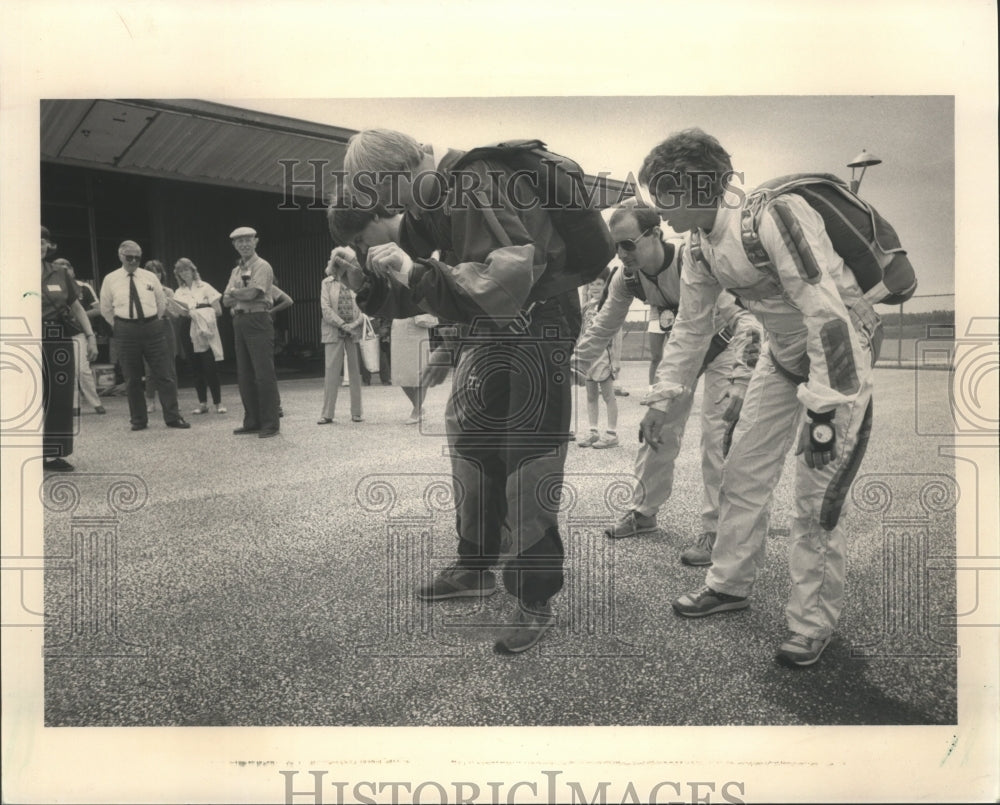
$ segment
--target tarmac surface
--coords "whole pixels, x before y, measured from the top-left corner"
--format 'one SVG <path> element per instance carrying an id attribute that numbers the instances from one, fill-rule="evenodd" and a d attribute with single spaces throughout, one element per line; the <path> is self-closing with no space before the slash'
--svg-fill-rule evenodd
<path id="1" fill-rule="evenodd" d="M 342 389 L 336 424 L 319 427 L 322 380 L 281 381 L 284 416 L 280 437 L 265 440 L 231 434 L 243 415 L 235 385 L 223 387 L 228 414 L 191 415 L 193 391 L 180 393 L 190 431 L 168 430 L 157 412 L 146 431 L 130 432 L 125 398 L 106 398 L 107 416 L 84 412 L 73 461 L 78 471 L 45 477 L 45 722 L 47 726 L 494 725 L 650 725 L 953 724 L 956 718 L 955 521 L 947 479 L 954 476 L 954 460 L 937 454 L 942 438 L 918 435 L 948 428 L 948 372 L 876 370 L 875 432 L 844 520 L 849 544 L 847 599 L 840 629 L 817 666 L 790 670 L 773 659 L 785 631 L 783 608 L 788 589 L 785 542 L 791 508 L 791 456 L 774 499 L 766 565 L 747 610 L 688 621 L 672 614 L 671 600 L 702 585 L 705 571 L 680 565 L 677 554 L 698 532 L 701 517 L 698 401 L 689 423 L 671 500 L 659 515 L 659 535 L 610 542 L 601 533 L 626 507 L 647 365 L 626 362 L 620 382 L 632 395 L 618 398 L 620 447 L 598 451 L 569 446 L 563 506 L 567 585 L 553 603 L 559 624 L 538 646 L 521 656 L 499 656 L 492 649 L 497 630 L 514 615 L 515 601 L 502 590 L 480 603 L 461 600 L 428 605 L 414 599 L 414 587 L 452 559 L 455 541 L 448 457 L 444 453 L 443 412 L 449 383 L 430 391 L 422 426 L 404 425 L 410 406 L 398 387 L 364 388 L 365 422 L 351 423 L 346 388 Z M 913 515 L 903 530 L 893 527 L 890 515 Z"/>

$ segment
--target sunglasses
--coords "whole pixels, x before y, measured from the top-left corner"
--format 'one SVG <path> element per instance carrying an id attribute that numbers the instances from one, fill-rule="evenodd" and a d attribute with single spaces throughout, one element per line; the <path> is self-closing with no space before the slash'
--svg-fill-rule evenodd
<path id="1" fill-rule="evenodd" d="M 626 252 L 632 252 L 636 250 L 638 244 L 637 242 L 651 233 L 655 226 L 647 229 L 642 232 L 635 238 L 626 239 L 615 242 L 616 249 Z"/>

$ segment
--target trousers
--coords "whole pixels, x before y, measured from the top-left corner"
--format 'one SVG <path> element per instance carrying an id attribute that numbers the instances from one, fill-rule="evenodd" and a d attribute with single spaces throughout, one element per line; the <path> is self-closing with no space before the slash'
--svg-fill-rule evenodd
<path id="1" fill-rule="evenodd" d="M 73 453 L 76 422 L 73 414 L 74 394 L 76 385 L 74 343 L 70 335 L 63 335 L 61 325 L 43 322 L 42 360 L 43 402 L 43 452 L 46 457 L 67 457 Z"/>
<path id="2" fill-rule="evenodd" d="M 505 589 L 525 603 L 545 602 L 563 587 L 564 548 L 557 523 L 571 417 L 571 381 L 568 364 L 578 332 L 554 302 L 535 314 L 524 334 L 494 333 L 479 338 L 474 334 L 462 342 L 445 416 L 455 491 L 459 566 L 483 569 L 502 563 Z"/>
<path id="3" fill-rule="evenodd" d="M 143 386 L 144 362 L 148 365 L 149 379 L 158 393 L 165 423 L 182 419 L 179 411 L 173 352 L 169 348 L 162 321 L 157 319 L 140 322 L 115 319 L 114 336 L 118 346 L 118 356 L 126 382 L 131 424 L 146 425 L 148 418 Z"/>
<path id="4" fill-rule="evenodd" d="M 239 391 L 244 409 L 243 427 L 251 429 L 279 430 L 279 399 L 274 357 L 274 328 L 270 315 L 266 312 L 236 313 L 233 320 L 234 337 Z"/>
<path id="5" fill-rule="evenodd" d="M 717 537 L 705 583 L 716 591 L 739 596 L 748 596 L 765 557 L 771 498 L 780 479 L 787 455 L 804 423 L 805 412 L 796 395 L 796 383 L 777 371 L 769 352 L 762 353 L 751 379 L 722 477 Z M 835 420 L 837 458 L 823 469 L 810 469 L 801 455 L 795 462 L 795 510 L 790 529 L 788 560 L 791 588 L 784 612 L 789 629 L 812 638 L 825 638 L 834 631 L 843 608 L 846 567 L 846 538 L 839 524 L 839 513 L 866 449 L 871 423 L 872 384 L 869 374 L 853 403 L 836 408 Z"/>
<path id="6" fill-rule="evenodd" d="M 721 484 L 723 463 L 723 441 L 728 425 L 722 418 L 728 403 L 719 403 L 729 386 L 729 380 L 734 365 L 739 359 L 737 347 L 731 344 L 708 364 L 702 376 L 701 431 L 702 507 L 702 531 L 716 532 L 719 514 L 719 488 Z M 680 450 L 684 432 L 693 405 L 694 393 L 687 393 L 671 402 L 661 433 L 663 443 L 655 452 L 644 442 L 640 444 L 635 461 L 636 485 L 630 507 L 645 516 L 655 516 L 671 495 L 675 462 Z"/>
<path id="7" fill-rule="evenodd" d="M 336 341 L 324 344 L 325 353 L 324 397 L 321 417 L 334 419 L 337 401 L 341 384 L 341 372 L 346 354 L 350 392 L 351 417 L 362 417 L 362 405 L 361 376 L 359 368 L 359 351 L 356 343 L 349 339 L 340 339 Z"/>

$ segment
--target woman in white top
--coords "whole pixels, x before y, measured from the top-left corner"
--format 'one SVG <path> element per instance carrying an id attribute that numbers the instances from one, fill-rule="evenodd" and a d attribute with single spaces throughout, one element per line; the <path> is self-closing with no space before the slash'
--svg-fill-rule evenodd
<path id="1" fill-rule="evenodd" d="M 216 318 L 222 315 L 220 302 L 221 294 L 210 285 L 202 280 L 196 267 L 189 258 L 180 258 L 173 269 L 179 285 L 173 299 L 184 307 L 182 315 L 190 319 L 190 324 L 184 339 L 185 348 L 189 347 L 196 391 L 199 403 L 192 413 L 203 414 L 208 412 L 207 391 L 211 391 L 213 404 L 217 413 L 225 413 L 227 409 L 221 402 L 221 390 L 215 362 L 223 360 L 224 355 Z"/>

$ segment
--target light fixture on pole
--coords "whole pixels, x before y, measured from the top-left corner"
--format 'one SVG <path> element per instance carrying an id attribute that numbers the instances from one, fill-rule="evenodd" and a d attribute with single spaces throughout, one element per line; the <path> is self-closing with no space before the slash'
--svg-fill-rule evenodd
<path id="1" fill-rule="evenodd" d="M 847 167 L 852 169 L 850 184 L 850 190 L 857 194 L 866 169 L 869 166 L 880 164 L 882 160 L 863 149 L 851 162 L 847 163 Z M 861 173 L 855 180 L 855 169 L 861 167 Z"/>

